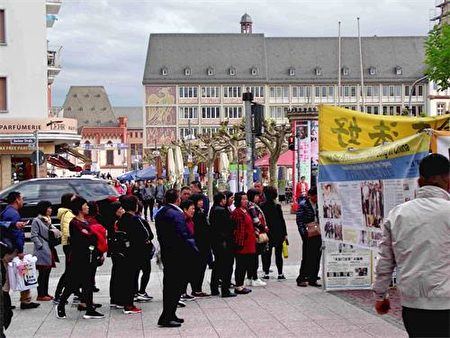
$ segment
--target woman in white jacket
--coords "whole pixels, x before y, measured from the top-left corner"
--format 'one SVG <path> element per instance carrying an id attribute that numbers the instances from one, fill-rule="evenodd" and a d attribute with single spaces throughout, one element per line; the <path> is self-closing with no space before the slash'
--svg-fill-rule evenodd
<path id="1" fill-rule="evenodd" d="M 56 237 L 60 237 L 59 232 L 51 223 L 52 204 L 47 201 L 42 201 L 37 204 L 38 216 L 33 219 L 31 227 L 31 239 L 34 244 L 34 254 L 37 258 L 36 266 L 39 272 L 38 281 L 38 285 L 37 289 L 38 293 L 37 301 L 49 301 L 54 298 L 48 294 L 48 285 L 50 273 L 52 268 L 55 267 L 55 262 L 59 262 L 59 260 L 54 247 L 50 243 L 50 231 L 54 231 Z"/>

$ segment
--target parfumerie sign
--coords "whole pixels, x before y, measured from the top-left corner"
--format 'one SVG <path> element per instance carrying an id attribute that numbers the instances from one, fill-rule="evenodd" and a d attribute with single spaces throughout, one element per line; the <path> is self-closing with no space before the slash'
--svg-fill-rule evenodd
<path id="1" fill-rule="evenodd" d="M 4 119 L 0 120 L 0 133 L 5 134 L 11 134 L 32 133 L 36 131 L 36 130 L 44 132 L 53 131 L 57 131 L 66 133 L 77 134 L 77 120 L 73 119 L 63 118 L 58 118 L 56 119 L 19 119 L 21 120 L 13 119 Z M 60 122 L 58 123 L 54 123 L 48 126 L 46 125 L 53 121 Z"/>

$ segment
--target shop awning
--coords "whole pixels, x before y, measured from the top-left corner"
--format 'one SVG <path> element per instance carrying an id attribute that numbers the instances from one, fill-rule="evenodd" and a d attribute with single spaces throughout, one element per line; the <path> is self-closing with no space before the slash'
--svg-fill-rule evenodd
<path id="1" fill-rule="evenodd" d="M 47 158 L 47 162 L 52 165 L 59 168 L 65 169 L 70 171 L 79 172 L 83 169 L 79 166 L 77 166 L 61 156 L 56 154 L 52 154 L 54 155 L 48 155 Z"/>
<path id="2" fill-rule="evenodd" d="M 288 150 L 287 151 L 281 154 L 278 160 L 277 165 L 278 166 L 288 167 L 292 167 L 294 159 L 294 151 Z M 255 161 L 255 167 L 267 167 L 269 166 L 270 156 L 266 155 L 261 158 Z"/>
<path id="3" fill-rule="evenodd" d="M 73 147 L 67 146 L 61 147 L 61 152 L 65 152 L 79 159 L 85 163 L 87 164 L 91 164 L 92 162 L 92 160 L 88 157 L 81 153 Z"/>

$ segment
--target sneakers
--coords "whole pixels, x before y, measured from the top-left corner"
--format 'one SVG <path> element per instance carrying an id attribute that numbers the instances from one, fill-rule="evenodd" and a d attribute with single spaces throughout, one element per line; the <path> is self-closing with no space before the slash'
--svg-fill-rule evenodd
<path id="1" fill-rule="evenodd" d="M 255 287 L 266 286 L 267 284 L 267 283 L 258 278 L 258 279 L 252 281 L 252 286 Z"/>
<path id="2" fill-rule="evenodd" d="M 247 279 L 245 283 L 246 286 L 253 286 L 253 280 L 251 279 Z"/>
<path id="3" fill-rule="evenodd" d="M 78 296 L 74 296 L 72 302 L 73 304 L 77 304 L 81 303 L 81 301 L 79 297 Z"/>
<path id="4" fill-rule="evenodd" d="M 196 297 L 191 295 L 189 295 L 185 293 L 186 294 L 181 295 L 180 299 L 183 301 L 191 301 L 195 300 Z"/>
<path id="5" fill-rule="evenodd" d="M 286 280 L 286 277 L 282 274 L 277 276 L 279 277 L 276 279 L 281 280 Z"/>
<path id="6" fill-rule="evenodd" d="M 111 303 L 110 306 L 111 308 L 122 309 L 125 307 L 122 305 Z"/>
<path id="7" fill-rule="evenodd" d="M 84 319 L 102 319 L 104 318 L 104 314 L 102 314 L 94 310 L 89 310 L 91 311 L 87 311 L 83 316 Z"/>
<path id="8" fill-rule="evenodd" d="M 263 277 L 263 279 L 269 280 L 270 278 L 269 274 L 265 274 Z"/>
<path id="9" fill-rule="evenodd" d="M 137 300 L 135 301 L 141 302 L 145 302 L 150 301 L 154 298 L 151 296 L 150 296 L 145 292 L 143 293 L 138 293 L 135 299 Z"/>
<path id="10" fill-rule="evenodd" d="M 202 292 L 193 292 L 192 295 L 194 298 L 194 299 L 197 298 L 207 298 L 211 296 L 212 295 Z"/>
<path id="11" fill-rule="evenodd" d="M 178 308 L 182 308 L 186 307 L 186 303 L 180 300 L 180 302 L 179 300 L 177 306 Z"/>
<path id="12" fill-rule="evenodd" d="M 55 308 L 55 312 L 56 318 L 61 319 L 65 319 L 66 317 L 65 309 L 64 307 L 56 306 Z"/>
<path id="13" fill-rule="evenodd" d="M 124 306 L 123 313 L 126 314 L 137 314 L 142 313 L 142 309 L 138 308 L 134 306 L 126 306 L 125 308 Z"/>

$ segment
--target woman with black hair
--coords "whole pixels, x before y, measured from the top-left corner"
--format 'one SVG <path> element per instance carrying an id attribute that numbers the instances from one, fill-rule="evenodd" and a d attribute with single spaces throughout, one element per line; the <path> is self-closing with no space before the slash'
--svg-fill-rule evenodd
<path id="1" fill-rule="evenodd" d="M 275 201 L 278 195 L 277 189 L 271 186 L 264 187 L 264 192 L 266 199 L 264 203 L 262 203 L 261 208 L 266 218 L 268 229 L 269 227 L 269 249 L 262 254 L 263 269 L 265 274 L 263 278 L 265 279 L 269 279 L 269 271 L 271 263 L 271 259 L 273 248 L 275 248 L 275 257 L 278 274 L 278 280 L 284 280 L 286 279 L 283 274 L 283 259 L 282 255 L 283 243 L 287 238 L 287 231 L 286 224 L 280 204 L 276 203 Z"/>
<path id="2" fill-rule="evenodd" d="M 232 297 L 236 295 L 229 291 L 230 286 L 234 260 L 233 249 L 233 225 L 230 212 L 227 206 L 227 196 L 223 193 L 219 192 L 214 197 L 214 203 L 209 214 L 209 219 L 211 230 L 211 241 L 215 259 L 215 263 L 212 271 L 210 287 L 211 287 L 211 295 L 219 295 L 219 281 L 221 281 L 221 285 L 222 297 Z"/>
<path id="3" fill-rule="evenodd" d="M 61 319 L 66 318 L 65 307 L 66 302 L 70 295 L 75 292 L 81 284 L 82 292 L 82 298 L 86 305 L 86 312 L 83 318 L 88 319 L 99 319 L 104 318 L 104 315 L 96 311 L 93 302 L 93 286 L 92 278 L 94 269 L 97 263 L 97 248 L 96 250 L 97 240 L 96 236 L 92 231 L 86 218 L 89 212 L 89 207 L 87 201 L 80 196 L 76 196 L 71 202 L 71 208 L 72 212 L 75 216 L 71 221 L 69 225 L 71 250 L 70 255 L 70 264 L 66 281 L 66 285 L 56 309 L 56 316 Z"/>
<path id="4" fill-rule="evenodd" d="M 51 301 L 54 297 L 50 296 L 48 292 L 48 286 L 50 273 L 52 268 L 56 267 L 55 262 L 59 262 L 59 260 L 55 249 L 50 240 L 50 232 L 53 232 L 54 236 L 59 238 L 61 235 L 59 231 L 51 224 L 52 204 L 48 201 L 40 201 L 36 206 L 38 213 L 37 217 L 33 219 L 31 226 L 31 239 L 34 244 L 34 254 L 37 258 L 36 267 L 39 272 L 38 279 L 38 285 L 37 290 L 38 292 L 37 301 Z"/>
<path id="5" fill-rule="evenodd" d="M 234 203 L 236 208 L 231 215 L 231 219 L 234 221 L 235 227 L 233 235 L 234 241 L 236 262 L 235 275 L 235 294 L 247 294 L 252 291 L 244 286 L 244 281 L 245 275 L 251 271 L 254 264 L 254 259 L 256 251 L 256 239 L 252 219 L 247 209 L 248 199 L 244 191 L 235 194 L 235 198 Z"/>
<path id="6" fill-rule="evenodd" d="M 194 227 L 194 233 L 193 233 L 196 245 L 199 250 L 199 263 L 197 272 L 197 278 L 195 278 L 195 282 L 194 289 L 191 296 L 198 297 L 209 297 L 210 295 L 202 291 L 202 286 L 204 279 L 208 258 L 211 252 L 210 231 L 205 210 L 203 209 L 204 205 L 204 195 L 199 193 L 195 194 L 191 195 L 190 199 L 194 202 L 195 212 L 193 217 Z"/>

